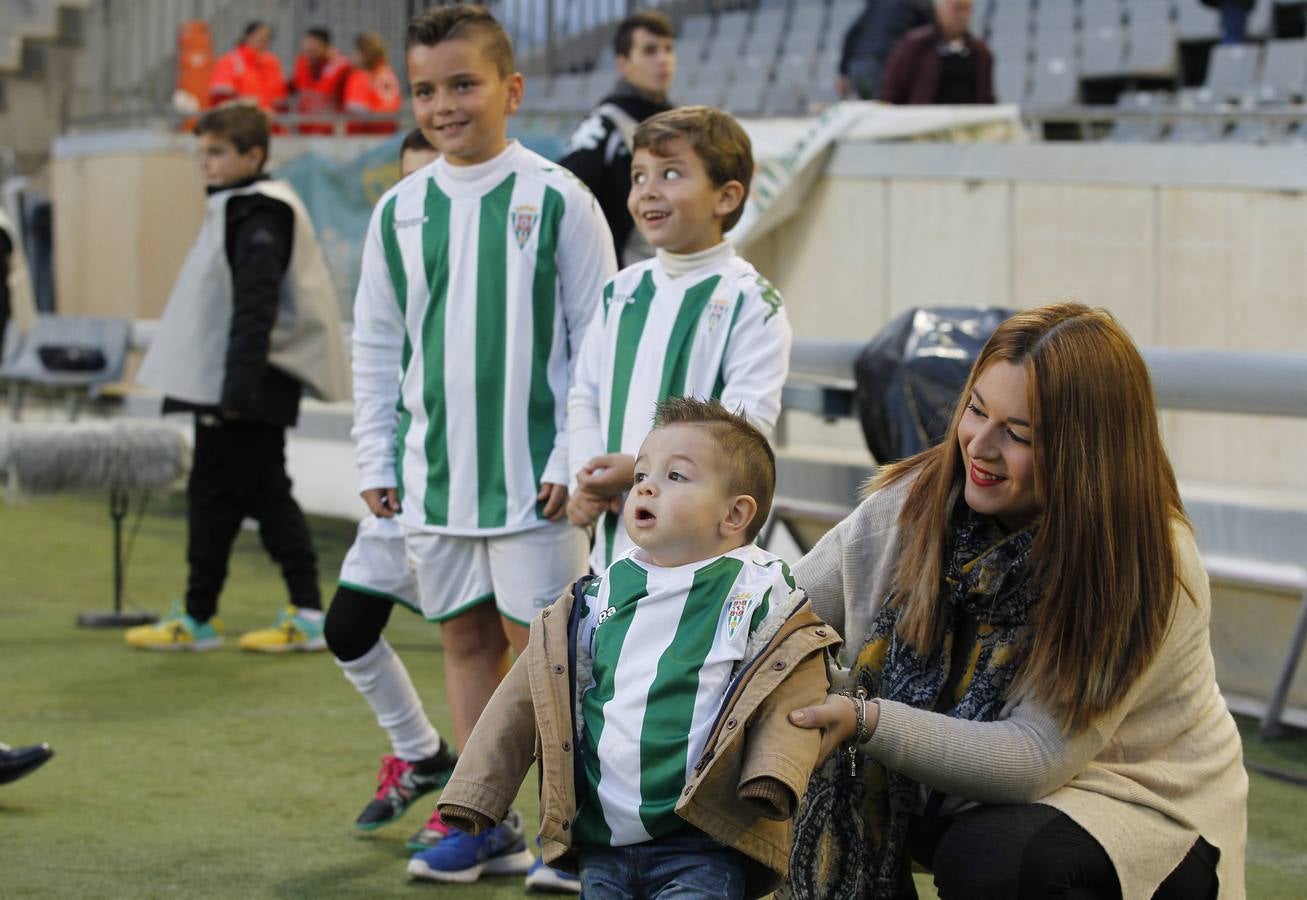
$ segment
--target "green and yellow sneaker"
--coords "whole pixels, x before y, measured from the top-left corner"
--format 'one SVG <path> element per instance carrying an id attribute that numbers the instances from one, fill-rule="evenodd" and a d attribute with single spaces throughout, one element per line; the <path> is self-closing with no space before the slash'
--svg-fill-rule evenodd
<path id="1" fill-rule="evenodd" d="M 140 649 L 170 651 L 205 651 L 217 649 L 222 645 L 221 622 L 215 617 L 204 623 L 200 623 L 184 612 L 179 601 L 175 601 L 166 617 L 153 624 L 134 627 L 126 631 L 125 640 L 129 645 Z"/>
<path id="2" fill-rule="evenodd" d="M 248 632 L 239 638 L 239 646 L 241 650 L 269 653 L 281 653 L 295 651 L 314 651 L 323 650 L 327 647 L 323 632 L 324 616 L 320 610 L 308 610 L 289 605 L 280 615 L 276 624 L 268 628 Z"/>

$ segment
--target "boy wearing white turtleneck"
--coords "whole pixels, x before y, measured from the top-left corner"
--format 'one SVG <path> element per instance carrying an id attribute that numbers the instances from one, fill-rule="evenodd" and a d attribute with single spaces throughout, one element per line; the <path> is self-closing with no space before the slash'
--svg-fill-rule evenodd
<path id="1" fill-rule="evenodd" d="M 632 547 L 621 520 L 622 495 L 633 483 L 634 456 L 652 426 L 656 404 L 670 396 L 718 399 L 728 409 L 741 412 L 766 434 L 774 427 L 788 370 L 791 330 L 778 291 L 722 237 L 741 217 L 753 170 L 750 139 L 733 117 L 719 110 L 699 106 L 674 109 L 649 118 L 635 131 L 628 207 L 642 236 L 656 249 L 656 258 L 625 268 L 605 285 L 600 306 L 582 344 L 568 398 L 568 447 L 573 483 L 566 512 L 574 524 L 597 526 L 589 565 L 599 573 Z"/>

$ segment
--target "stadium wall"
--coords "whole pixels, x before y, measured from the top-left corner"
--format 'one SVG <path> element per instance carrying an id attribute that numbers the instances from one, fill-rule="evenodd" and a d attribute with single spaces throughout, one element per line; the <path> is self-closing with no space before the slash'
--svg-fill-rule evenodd
<path id="1" fill-rule="evenodd" d="M 1307 175 L 1299 153 L 1285 148 L 1034 144 L 943 145 L 840 143 L 820 179 L 795 216 L 752 246 L 748 255 L 784 294 L 797 336 L 808 338 L 868 338 L 897 313 L 918 305 L 1034 305 L 1058 299 L 1073 299 L 1111 309 L 1141 345 L 1300 352 L 1307 325 L 1307 257 L 1300 244 L 1307 227 Z M 1165 433 L 1180 480 L 1292 497 L 1307 509 L 1307 469 L 1301 465 L 1307 420 L 1166 412 Z M 848 423 L 828 429 L 810 420 L 790 429 L 791 440 L 810 440 L 816 453 L 861 449 L 861 435 Z"/>

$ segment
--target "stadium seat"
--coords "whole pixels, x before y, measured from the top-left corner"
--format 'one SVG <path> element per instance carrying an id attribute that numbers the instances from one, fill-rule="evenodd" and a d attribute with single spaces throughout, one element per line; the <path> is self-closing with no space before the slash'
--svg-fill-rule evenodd
<path id="1" fill-rule="evenodd" d="M 1062 30 L 1037 30 L 1033 39 L 1034 54 L 1038 57 L 1050 58 L 1054 56 L 1075 57 L 1077 52 L 1076 32 L 1070 28 Z"/>
<path id="2" fill-rule="evenodd" d="M 808 85 L 805 92 L 810 112 L 814 112 L 833 104 L 840 100 L 835 88 L 833 75 L 827 79 L 816 78 Z"/>
<path id="3" fill-rule="evenodd" d="M 731 73 L 731 82 L 736 83 L 765 84 L 770 81 L 772 67 L 775 61 L 775 56 L 759 56 L 749 53 L 739 57 L 730 64 Z"/>
<path id="4" fill-rule="evenodd" d="M 1034 29 L 1037 44 L 1041 38 L 1051 35 L 1072 34 L 1075 30 L 1075 6 L 1072 0 L 1041 0 L 1035 12 Z"/>
<path id="5" fill-rule="evenodd" d="M 807 104 L 802 83 L 796 82 L 783 82 L 779 79 L 768 88 L 764 108 L 765 113 L 769 116 L 799 116 L 807 113 Z"/>
<path id="6" fill-rule="evenodd" d="M 995 90 L 998 100 L 1003 103 L 1021 104 L 1025 102 L 1027 89 L 1028 61 L 1024 54 L 1002 55 L 995 54 L 994 74 Z"/>
<path id="7" fill-rule="evenodd" d="M 813 76 L 813 57 L 806 55 L 796 55 L 788 53 L 779 58 L 776 65 L 775 80 L 777 84 L 792 84 L 800 86 L 806 85 Z M 821 73 L 824 78 L 835 79 L 835 71 Z"/>
<path id="8" fill-rule="evenodd" d="M 1102 24 L 1092 29 L 1087 29 L 1082 36 L 1081 61 L 1081 74 L 1087 77 L 1098 77 L 1118 75 L 1122 73 L 1125 53 L 1124 37 L 1119 25 Z"/>
<path id="9" fill-rule="evenodd" d="M 1030 30 L 1031 12 L 1031 5 L 1029 0 L 1006 0 L 994 6 L 990 19 L 990 35 L 997 39 L 1010 34 L 1028 34 Z"/>
<path id="10" fill-rule="evenodd" d="M 1257 88 L 1258 102 L 1297 102 L 1307 91 L 1307 40 L 1269 40 L 1265 46 L 1263 68 Z"/>
<path id="11" fill-rule="evenodd" d="M 778 9 L 787 12 L 791 5 L 790 0 L 759 0 L 758 7 L 760 11 L 767 10 Z"/>
<path id="12" fill-rule="evenodd" d="M 823 32 L 818 29 L 802 29 L 796 30 L 792 28 L 784 35 L 782 47 L 785 55 L 804 55 L 812 59 L 819 51 Z"/>
<path id="13" fill-rule="evenodd" d="M 738 80 L 727 89 L 723 101 L 723 107 L 735 115 L 744 118 L 755 117 L 762 114 L 768 85 L 765 80 Z"/>
<path id="14" fill-rule="evenodd" d="M 582 106 L 587 109 L 597 106 L 601 101 L 614 87 L 616 80 L 613 68 L 602 69 L 596 68 L 589 73 L 586 79 L 581 97 Z"/>
<path id="15" fill-rule="evenodd" d="M 1162 134 L 1162 124 L 1159 119 L 1134 117 L 1115 119 L 1110 130 L 1108 139 L 1114 142 L 1133 143 L 1151 142 L 1160 141 Z M 1156 110 L 1160 104 L 1159 97 L 1149 92 L 1125 91 L 1117 97 L 1116 107 L 1123 110 L 1140 111 Z"/>
<path id="16" fill-rule="evenodd" d="M 1138 25 L 1173 25 L 1173 17 L 1174 7 L 1171 0 L 1130 0 L 1126 10 L 1129 25 L 1131 29 Z"/>
<path id="17" fill-rule="evenodd" d="M 1032 106 L 1049 107 L 1066 106 L 1077 102 L 1079 94 L 1079 80 L 1074 59 L 1069 57 L 1052 57 L 1036 60 L 1032 73 L 1030 89 L 1026 102 Z"/>
<path id="18" fill-rule="evenodd" d="M 1247 23 L 1247 36 L 1254 38 L 1265 38 L 1271 36 L 1273 29 L 1273 0 L 1255 0 L 1255 4 Z"/>
<path id="19" fill-rule="evenodd" d="M 1216 41 L 1220 35 L 1220 25 L 1217 11 L 1202 4 L 1200 0 L 1178 0 L 1177 11 L 1178 11 L 1177 22 L 1178 35 L 1181 41 Z"/>
<path id="20" fill-rule="evenodd" d="M 748 30 L 749 16 L 747 12 L 737 11 L 723 13 L 719 15 L 712 46 L 710 52 L 719 54 L 732 55 L 739 52 L 743 44 Z"/>
<path id="21" fill-rule="evenodd" d="M 1238 98 L 1251 90 L 1256 82 L 1259 59 L 1259 48 L 1253 44 L 1222 44 L 1214 47 L 1209 60 L 1207 74 L 1203 87 L 1218 102 Z"/>
<path id="22" fill-rule="evenodd" d="M 776 56 L 785 36 L 783 20 L 777 16 L 765 15 L 765 13 L 783 13 L 782 9 L 761 12 L 755 19 L 754 26 L 745 43 L 745 49 L 749 54 Z"/>
<path id="23" fill-rule="evenodd" d="M 833 47 L 840 48 L 845 34 L 863 12 L 866 4 L 860 0 L 837 0 L 830 8 L 828 32 L 829 37 L 826 43 L 827 48 Z"/>
<path id="24" fill-rule="evenodd" d="M 1121 30 L 1124 10 L 1119 0 L 1084 0 L 1081 11 L 1082 19 L 1082 28 L 1086 33 L 1106 27 Z"/>
<path id="25" fill-rule="evenodd" d="M 1178 72 L 1179 58 L 1177 41 L 1170 21 L 1146 22 L 1132 18 L 1128 27 L 1128 39 L 1123 68 L 1132 76 L 1139 77 L 1175 78 Z"/>
<path id="26" fill-rule="evenodd" d="M 710 39 L 700 38 L 685 40 L 677 38 L 675 46 L 678 68 L 696 64 L 703 59 Z"/>
<path id="27" fill-rule="evenodd" d="M 691 43 L 702 44 L 710 34 L 712 21 L 708 14 L 688 16 L 682 21 L 678 30 L 677 40 L 678 52 L 681 45 Z"/>
<path id="28" fill-rule="evenodd" d="M 687 106 L 696 105 L 703 105 L 721 108 L 726 86 L 724 82 L 713 78 L 705 78 L 688 88 L 679 98 L 680 102 Z"/>

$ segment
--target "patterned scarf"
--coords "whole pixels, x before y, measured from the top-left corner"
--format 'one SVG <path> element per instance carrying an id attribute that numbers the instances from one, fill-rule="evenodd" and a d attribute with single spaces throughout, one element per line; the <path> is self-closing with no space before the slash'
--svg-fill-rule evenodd
<path id="1" fill-rule="evenodd" d="M 863 688 L 869 698 L 883 698 L 967 720 L 991 721 L 1000 713 L 1027 646 L 1024 630 L 1038 596 L 1028 562 L 1034 539 L 1034 527 L 1006 536 L 993 519 L 976 514 L 961 502 L 953 518 L 954 545 L 946 563 L 947 605 L 944 637 L 936 652 L 923 656 L 896 634 L 899 610 L 887 596 L 853 665 L 853 688 Z M 886 769 L 858 751 L 855 774 L 850 771 L 848 754 L 841 748 L 814 774 L 796 816 L 787 895 L 795 900 L 916 897 L 907 852 L 908 826 L 920 786 L 908 776 Z M 954 641 L 965 618 L 971 620 L 973 637 L 967 651 L 954 654 Z M 953 675 L 955 687 L 942 704 L 940 696 Z M 955 659 L 964 670 L 951 672 Z"/>

